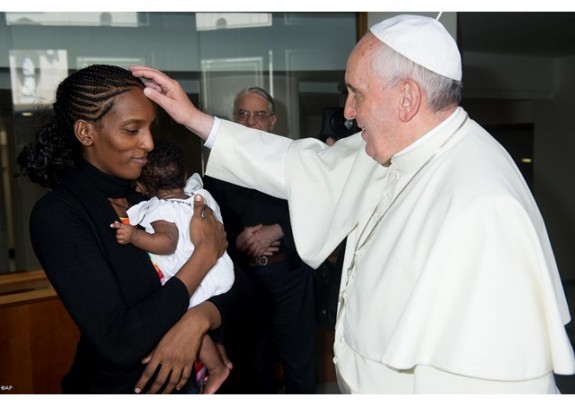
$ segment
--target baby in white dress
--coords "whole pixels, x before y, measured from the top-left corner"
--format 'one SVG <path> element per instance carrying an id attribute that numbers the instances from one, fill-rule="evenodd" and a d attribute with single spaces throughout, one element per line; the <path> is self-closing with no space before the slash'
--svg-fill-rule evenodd
<path id="1" fill-rule="evenodd" d="M 137 183 L 140 191 L 151 198 L 127 209 L 128 221 L 116 222 L 111 226 L 116 229 L 116 238 L 119 244 L 131 244 L 148 252 L 162 283 L 175 275 L 181 267 L 190 257 L 194 249 L 190 236 L 190 223 L 194 209 L 194 194 L 202 194 L 206 206 L 210 207 L 218 221 L 223 222 L 219 206 L 208 191 L 202 188 L 203 184 L 199 175 L 195 174 L 186 180 L 182 152 L 175 145 L 160 142 L 148 156 L 148 160 Z M 215 344 L 207 334 L 202 343 L 198 357 L 207 368 L 208 374 L 202 393 L 215 393 L 228 376 L 232 366 L 221 344 Z M 204 278 L 190 299 L 189 307 L 194 306 L 213 296 L 229 291 L 234 281 L 233 262 L 226 251 Z M 201 386 L 204 381 L 203 372 L 199 370 L 196 377 Z"/>

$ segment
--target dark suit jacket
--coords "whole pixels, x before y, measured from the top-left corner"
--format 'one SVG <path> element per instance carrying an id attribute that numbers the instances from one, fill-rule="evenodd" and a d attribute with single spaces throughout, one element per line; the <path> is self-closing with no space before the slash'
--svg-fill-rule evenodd
<path id="1" fill-rule="evenodd" d="M 209 191 L 218 203 L 220 207 L 229 244 L 228 251 L 233 260 L 241 265 L 245 265 L 247 258 L 235 249 L 235 240 L 245 227 L 261 224 L 267 225 L 280 224 L 285 235 L 280 241 L 279 253 L 286 254 L 289 268 L 294 269 L 301 265 L 301 259 L 296 250 L 292 233 L 287 200 L 276 198 L 252 189 L 239 186 L 207 176 L 203 178 L 204 188 Z"/>

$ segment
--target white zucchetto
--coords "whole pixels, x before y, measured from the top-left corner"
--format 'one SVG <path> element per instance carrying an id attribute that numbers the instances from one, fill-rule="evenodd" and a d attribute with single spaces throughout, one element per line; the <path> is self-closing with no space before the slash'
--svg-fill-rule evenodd
<path id="1" fill-rule="evenodd" d="M 440 22 L 433 18 L 417 15 L 399 15 L 394 17 L 384 20 L 370 28 L 371 33 L 384 43 L 405 57 L 431 71 L 454 80 L 461 81 L 462 77 L 461 55 L 454 39 Z"/>

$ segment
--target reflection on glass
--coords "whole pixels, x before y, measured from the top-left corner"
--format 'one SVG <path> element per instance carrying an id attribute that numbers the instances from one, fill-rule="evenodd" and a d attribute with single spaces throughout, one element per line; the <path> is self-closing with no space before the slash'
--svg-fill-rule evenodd
<path id="1" fill-rule="evenodd" d="M 15 111 L 20 111 L 26 109 L 30 109 L 33 105 L 43 103 L 49 103 L 54 97 L 54 90 L 57 86 L 68 74 L 68 67 L 67 54 L 66 50 L 10 50 L 10 64 L 12 95 L 12 99 Z"/>
<path id="2" fill-rule="evenodd" d="M 33 25 L 56 26 L 106 26 L 129 27 L 137 27 L 139 23 L 137 12 L 41 12 L 6 12 L 6 25 Z"/>
<path id="3" fill-rule="evenodd" d="M 250 28 L 272 26 L 272 13 L 196 13 L 196 30 L 201 31 L 225 29 Z"/>

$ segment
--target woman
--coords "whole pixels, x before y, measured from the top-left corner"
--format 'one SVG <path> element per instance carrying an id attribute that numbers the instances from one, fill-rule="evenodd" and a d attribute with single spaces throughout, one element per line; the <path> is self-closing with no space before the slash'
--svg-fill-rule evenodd
<path id="1" fill-rule="evenodd" d="M 227 247 L 222 224 L 215 220 L 210 209 L 197 199 L 190 230 L 196 249 L 174 277 L 162 285 L 147 253 L 131 245 L 121 245 L 116 242 L 115 231 L 110 225 L 126 214 L 126 209 L 143 198 L 133 188 L 133 181 L 139 177 L 147 155 L 154 148 L 151 127 L 155 119 L 155 105 L 144 96 L 142 82 L 125 69 L 104 65 L 93 65 L 71 74 L 58 87 L 52 120 L 40 130 L 35 141 L 20 153 L 18 162 L 24 175 L 51 190 L 34 206 L 30 221 L 31 238 L 34 250 L 49 279 L 81 332 L 74 363 L 62 382 L 63 393 L 97 393 L 170 392 L 183 389 L 193 372 L 193 365 L 202 337 L 207 331 L 220 325 L 225 297 L 216 297 L 188 310 L 190 296 Z"/>

